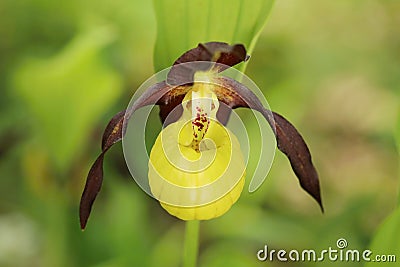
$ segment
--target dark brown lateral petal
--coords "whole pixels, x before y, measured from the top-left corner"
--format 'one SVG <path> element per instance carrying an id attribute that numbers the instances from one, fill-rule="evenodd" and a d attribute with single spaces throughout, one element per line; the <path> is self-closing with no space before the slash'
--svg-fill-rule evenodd
<path id="1" fill-rule="evenodd" d="M 277 143 L 278 148 L 288 157 L 293 170 L 298 178 L 301 186 L 306 191 L 317 201 L 323 212 L 323 207 L 320 194 L 319 178 L 316 170 L 312 162 L 311 155 L 309 150 L 304 140 L 294 126 L 279 114 L 273 112 L 275 122 Z"/>
<path id="2" fill-rule="evenodd" d="M 180 105 L 184 98 L 187 92 L 191 89 L 191 85 L 184 85 L 182 86 L 178 86 L 174 87 L 165 94 L 160 99 L 157 103 L 159 105 L 160 109 L 159 115 L 162 123 L 165 126 L 179 119 L 181 115 L 183 110 Z M 176 108 L 178 108 L 173 113 L 169 113 Z"/>
<path id="3" fill-rule="evenodd" d="M 143 95 L 138 98 L 128 111 L 124 110 L 116 114 L 110 121 L 106 127 L 103 134 L 102 141 L 102 151 L 105 151 L 115 143 L 121 140 L 123 135 L 123 123 L 126 112 L 128 119 L 133 112 L 139 108 L 144 106 L 153 104 L 164 105 L 170 104 L 170 102 L 174 102 L 173 105 L 178 105 L 173 101 L 172 92 L 180 91 L 168 86 L 164 81 L 154 85 L 147 90 Z"/>
<path id="4" fill-rule="evenodd" d="M 152 86 L 141 96 L 137 100 L 127 111 L 122 111 L 116 114 L 109 122 L 104 132 L 102 140 L 102 151 L 101 153 L 92 166 L 88 174 L 84 190 L 81 197 L 79 215 L 80 213 L 80 221 L 81 229 L 85 228 L 90 215 L 91 209 L 97 195 L 101 188 L 103 180 L 103 162 L 105 154 L 112 145 L 118 142 L 122 139 L 124 132 L 123 126 L 124 118 L 128 118 L 132 115 L 134 111 L 144 106 L 158 103 L 163 104 L 167 103 L 167 99 L 159 100 L 172 89 L 163 81 Z"/>
<path id="5" fill-rule="evenodd" d="M 245 86 L 235 80 L 225 77 L 216 78 L 217 83 L 224 86 L 215 86 L 215 92 L 219 100 L 232 108 L 244 107 L 251 108 L 260 112 L 264 116 L 271 126 L 275 133 L 278 149 L 284 153 L 288 158 L 293 170 L 298 178 L 301 186 L 307 192 L 317 201 L 323 212 L 323 207 L 320 195 L 319 178 L 311 159 L 311 154 L 304 140 L 295 127 L 280 115 L 272 112 L 264 108 L 262 104 L 255 94 Z M 226 116 L 227 110 L 220 111 L 219 112 L 222 116 L 223 120 L 227 120 Z"/>
<path id="6" fill-rule="evenodd" d="M 236 44 L 232 46 L 223 42 L 207 42 L 209 43 L 200 44 L 196 47 L 186 52 L 175 61 L 168 75 L 167 80 L 168 84 L 177 85 L 189 83 L 193 82 L 195 72 L 208 70 L 213 67 L 215 62 L 221 64 L 216 67 L 215 71 L 220 72 L 241 62 L 246 61 L 249 57 L 246 53 L 245 47 L 241 44 Z M 196 64 L 181 64 L 189 62 L 200 62 Z"/>
<path id="7" fill-rule="evenodd" d="M 164 127 L 176 121 L 181 117 L 183 110 L 182 106 L 181 104 L 183 100 L 185 95 L 181 95 L 176 97 L 175 97 L 173 101 L 172 101 L 167 104 L 160 104 L 160 111 L 159 113 L 160 119 Z"/>
<path id="8" fill-rule="evenodd" d="M 79 216 L 80 214 L 80 225 L 82 230 L 85 229 L 87 221 L 90 215 L 91 209 L 94 201 L 97 195 L 101 188 L 103 180 L 103 166 L 104 152 L 102 152 L 96 160 L 89 171 L 87 179 L 80 203 Z"/>
<path id="9" fill-rule="evenodd" d="M 115 143 L 121 140 L 122 136 L 122 130 L 125 112 L 125 110 L 123 110 L 116 114 L 110 121 L 106 127 L 103 134 L 102 143 L 102 150 L 103 152 L 107 150 L 109 148 Z"/>
<path id="10" fill-rule="evenodd" d="M 225 104 L 232 109 L 241 107 L 250 108 L 259 111 L 266 119 L 275 133 L 275 126 L 273 118 L 272 112 L 264 108 L 264 107 L 256 95 L 244 85 L 233 79 L 226 77 L 219 77 L 214 79 L 216 85 L 214 88 L 214 92 L 219 100 L 221 102 Z M 222 104 L 221 107 L 225 110 L 218 110 L 217 117 L 223 124 L 229 117 L 229 113 Z"/>

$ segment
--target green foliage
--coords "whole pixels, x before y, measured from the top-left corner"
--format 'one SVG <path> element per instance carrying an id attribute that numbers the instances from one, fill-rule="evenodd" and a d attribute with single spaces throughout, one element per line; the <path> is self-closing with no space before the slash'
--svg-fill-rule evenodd
<path id="1" fill-rule="evenodd" d="M 58 168 L 63 171 L 70 165 L 73 159 L 80 155 L 91 133 L 92 122 L 98 120 L 106 108 L 110 106 L 121 93 L 121 78 L 117 73 L 104 64 L 100 53 L 113 38 L 113 32 L 106 27 L 92 32 L 78 35 L 59 54 L 47 59 L 29 59 L 15 71 L 14 83 L 17 93 L 25 102 L 29 113 L 32 118 L 40 143 L 48 152 Z"/>
<path id="2" fill-rule="evenodd" d="M 395 126 L 394 135 L 396 141 L 397 149 L 399 153 L 400 156 L 400 111 L 399 109 L 397 116 L 397 121 Z"/>
<path id="3" fill-rule="evenodd" d="M 171 66 L 175 59 L 184 52 L 194 47 L 199 43 L 203 42 L 216 41 L 226 42 L 230 44 L 236 43 L 240 43 L 244 44 L 250 54 L 251 54 L 260 33 L 265 24 L 274 2 L 274 0 L 222 0 L 218 1 L 210 0 L 195 0 L 191 1 L 181 0 L 154 0 L 154 4 L 157 21 L 157 35 L 154 56 L 154 67 L 157 72 L 167 67 Z M 244 66 L 240 67 L 243 71 Z"/>
<path id="4" fill-rule="evenodd" d="M 371 261 L 365 264 L 365 267 L 369 267 L 380 266 L 384 265 L 389 267 L 393 267 L 398 266 L 398 262 L 400 258 L 400 245 L 399 241 L 400 237 L 400 208 L 397 208 L 391 215 L 387 217 L 385 221 L 378 230 L 375 235 L 372 241 L 370 248 L 373 254 L 372 253 L 371 260 L 377 255 L 381 255 L 386 256 L 391 255 L 395 255 L 396 260 L 392 262 L 385 262 Z"/>

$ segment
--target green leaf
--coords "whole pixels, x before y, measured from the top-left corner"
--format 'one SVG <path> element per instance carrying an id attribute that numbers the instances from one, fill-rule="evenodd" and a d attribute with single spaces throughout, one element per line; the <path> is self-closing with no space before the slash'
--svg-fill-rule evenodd
<path id="1" fill-rule="evenodd" d="M 29 59 L 17 68 L 14 76 L 13 83 L 17 93 L 24 101 L 26 108 L 25 112 L 29 113 L 30 119 L 34 124 L 36 132 L 37 141 L 42 148 L 46 150 L 60 171 L 64 171 L 70 164 L 74 157 L 79 156 L 79 151 L 85 151 L 81 148 L 87 142 L 92 128 L 105 110 L 122 93 L 121 80 L 119 75 L 103 62 L 100 51 L 115 38 L 113 32 L 108 28 L 99 28 L 91 32 L 77 36 L 61 51 L 53 57 L 46 59 Z"/>
<path id="2" fill-rule="evenodd" d="M 162 266 L 165 267 L 170 267 L 179 266 L 182 259 L 183 241 L 183 236 L 182 232 L 185 230 L 181 226 L 181 224 L 176 224 L 170 228 L 167 232 L 162 235 L 157 237 L 157 242 L 153 244 L 151 252 L 150 261 L 149 266 L 154 267 Z"/>
<path id="3" fill-rule="evenodd" d="M 398 155 L 400 156 L 400 110 L 397 115 L 397 119 L 395 128 L 394 133 L 395 140 L 396 142 Z M 398 196 L 398 206 L 400 206 L 400 193 Z M 399 174 L 397 175 L 400 175 L 400 171 Z"/>
<path id="4" fill-rule="evenodd" d="M 375 255 L 384 255 L 386 256 L 391 255 L 395 255 L 396 261 L 400 261 L 400 208 L 397 208 L 386 220 L 378 230 L 371 244 L 370 249 L 372 251 L 371 260 L 375 259 Z M 398 266 L 398 262 L 385 262 L 371 261 L 367 263 L 366 262 L 365 267 L 383 266 L 390 267 Z"/>
<path id="5" fill-rule="evenodd" d="M 274 0 L 254 0 L 250 1 L 242 0 L 221 0 L 217 1 L 209 0 L 154 0 L 154 4 L 157 22 L 157 34 L 154 58 L 154 65 L 156 72 L 170 66 L 184 52 L 194 47 L 199 43 L 214 41 L 226 42 L 230 44 L 236 43 L 240 43 L 244 44 L 249 54 L 251 54 L 260 33 L 267 19 L 274 2 Z M 246 64 L 241 64 L 241 70 L 244 70 Z"/>

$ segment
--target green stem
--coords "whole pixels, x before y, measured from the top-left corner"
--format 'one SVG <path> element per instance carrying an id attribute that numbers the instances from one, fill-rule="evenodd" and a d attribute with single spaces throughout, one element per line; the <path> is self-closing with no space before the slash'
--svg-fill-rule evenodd
<path id="1" fill-rule="evenodd" d="M 183 265 L 183 267 L 196 267 L 197 261 L 199 242 L 199 237 L 200 221 L 196 220 L 186 221 L 185 237 L 184 244 Z"/>
<path id="2" fill-rule="evenodd" d="M 46 200 L 45 210 L 46 214 L 46 225 L 45 229 L 46 235 L 46 240 L 44 252 L 45 252 L 43 262 L 44 260 L 43 266 L 55 266 L 62 267 L 69 266 L 67 251 L 68 233 L 67 234 L 68 229 L 67 225 L 68 221 L 67 214 L 68 209 L 68 205 L 63 195 L 59 191 L 58 194 L 51 194 Z"/>

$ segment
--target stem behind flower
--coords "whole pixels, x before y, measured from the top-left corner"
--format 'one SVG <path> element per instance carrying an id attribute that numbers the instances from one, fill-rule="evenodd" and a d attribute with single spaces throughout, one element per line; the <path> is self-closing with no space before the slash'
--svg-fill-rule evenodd
<path id="1" fill-rule="evenodd" d="M 197 263 L 198 251 L 199 243 L 199 239 L 200 221 L 198 220 L 188 220 L 190 221 L 186 221 L 185 238 L 184 244 L 183 259 L 183 267 L 196 267 Z"/>

